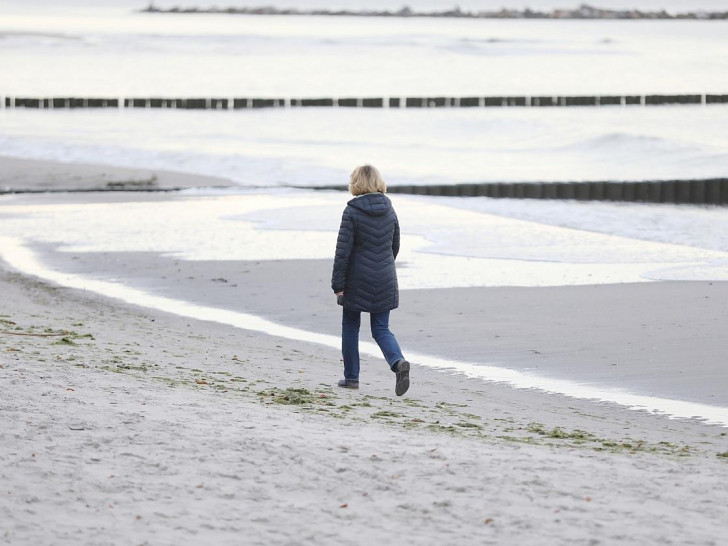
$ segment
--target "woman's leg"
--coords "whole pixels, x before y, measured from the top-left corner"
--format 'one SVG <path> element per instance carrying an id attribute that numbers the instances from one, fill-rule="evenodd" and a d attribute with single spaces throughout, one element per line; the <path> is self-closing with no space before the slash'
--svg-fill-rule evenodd
<path id="1" fill-rule="evenodd" d="M 394 335 L 389 329 L 389 319 L 390 311 L 375 313 L 370 313 L 370 320 L 372 335 L 374 339 L 380 348 L 390 368 L 394 371 L 395 366 L 399 361 L 404 360 L 400 347 Z"/>
<path id="2" fill-rule="evenodd" d="M 342 352 L 344 363 L 344 377 L 348 380 L 359 381 L 360 363 L 358 344 L 361 316 L 361 312 L 348 310 L 344 307 L 342 321 Z"/>

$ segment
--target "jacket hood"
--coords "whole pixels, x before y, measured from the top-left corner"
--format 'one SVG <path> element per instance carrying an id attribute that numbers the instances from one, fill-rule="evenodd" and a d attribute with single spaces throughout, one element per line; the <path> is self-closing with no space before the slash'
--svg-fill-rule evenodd
<path id="1" fill-rule="evenodd" d="M 351 199 L 347 204 L 371 216 L 382 216 L 392 209 L 392 204 L 388 197 L 381 193 L 374 193 L 370 194 L 365 194 Z"/>

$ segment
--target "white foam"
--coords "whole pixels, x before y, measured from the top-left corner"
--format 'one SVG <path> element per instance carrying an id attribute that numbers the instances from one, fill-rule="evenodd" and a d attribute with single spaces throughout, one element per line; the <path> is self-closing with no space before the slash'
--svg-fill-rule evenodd
<path id="1" fill-rule="evenodd" d="M 684 272 L 700 270 L 701 280 L 709 272 L 722 279 L 728 271 L 726 252 L 638 240 L 461 210 L 404 196 L 392 196 L 403 228 L 401 251 L 398 262 L 401 289 L 418 289 L 486 286 L 552 286 L 643 282 L 660 278 L 660 271 L 677 268 Z M 48 244 L 60 244 L 61 252 L 156 252 L 190 260 L 257 260 L 330 259 L 334 250 L 340 215 L 348 196 L 338 193 L 306 193 L 192 196 L 161 201 L 112 203 L 4 205 L 3 234 Z"/>
<path id="2" fill-rule="evenodd" d="M 36 256 L 20 239 L 0 237 L 0 256 L 12 267 L 20 271 L 66 287 L 85 290 L 133 304 L 199 320 L 206 320 L 288 339 L 323 345 L 337 350 L 341 347 L 339 337 L 311 332 L 282 325 L 253 315 L 191 303 L 159 296 L 118 283 L 91 279 L 52 270 L 43 265 Z M 684 401 L 632 394 L 625 390 L 599 388 L 570 381 L 553 379 L 495 366 L 449 360 L 410 352 L 408 357 L 419 365 L 493 382 L 505 383 L 518 389 L 532 389 L 579 398 L 614 403 L 636 410 L 642 410 L 675 418 L 699 419 L 707 423 L 728 427 L 728 408 Z M 381 356 L 378 347 L 370 342 L 360 343 L 360 352 L 372 356 Z"/>

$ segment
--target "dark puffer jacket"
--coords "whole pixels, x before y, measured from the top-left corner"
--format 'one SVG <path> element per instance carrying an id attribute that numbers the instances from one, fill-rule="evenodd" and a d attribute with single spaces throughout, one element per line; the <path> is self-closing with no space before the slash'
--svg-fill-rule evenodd
<path id="1" fill-rule="evenodd" d="M 398 220 L 389 198 L 379 192 L 356 197 L 349 201 L 343 214 L 337 242 L 332 278 L 332 289 L 336 292 L 344 292 L 343 305 L 347 309 L 372 313 L 391 310 L 398 307 L 399 299 L 397 277 L 395 267 L 395 259 L 399 251 L 400 235 Z"/>

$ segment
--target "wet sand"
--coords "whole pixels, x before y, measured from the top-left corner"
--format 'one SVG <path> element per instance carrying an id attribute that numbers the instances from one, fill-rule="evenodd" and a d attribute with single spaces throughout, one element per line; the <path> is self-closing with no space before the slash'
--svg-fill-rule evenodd
<path id="1" fill-rule="evenodd" d="M 620 388 L 638 394 L 728 407 L 728 376 L 725 372 L 725 356 L 728 352 L 728 338 L 723 334 L 728 297 L 728 282 L 658 282 L 652 283 L 564 287 L 516 288 L 466 288 L 401 291 L 401 306 L 391 316 L 391 324 L 404 349 L 477 364 L 501 366 L 540 375 L 608 388 Z M 322 333 L 339 335 L 340 312 L 329 290 L 331 263 L 327 260 L 306 260 L 231 262 L 186 261 L 150 253 L 78 253 L 56 252 L 45 246 L 43 259 L 61 271 L 107 279 L 112 278 L 166 297 L 258 315 L 282 324 Z M 361 339 L 372 339 L 364 322 Z"/>
<path id="2" fill-rule="evenodd" d="M 132 169 L 106 165 L 67 163 L 52 161 L 22 159 L 0 156 L 0 193 L 29 192 L 55 192 L 72 191 L 77 192 L 126 190 L 124 191 L 145 190 L 166 190 L 178 188 L 205 187 L 226 187 L 235 185 L 226 179 L 155 169 Z"/>

